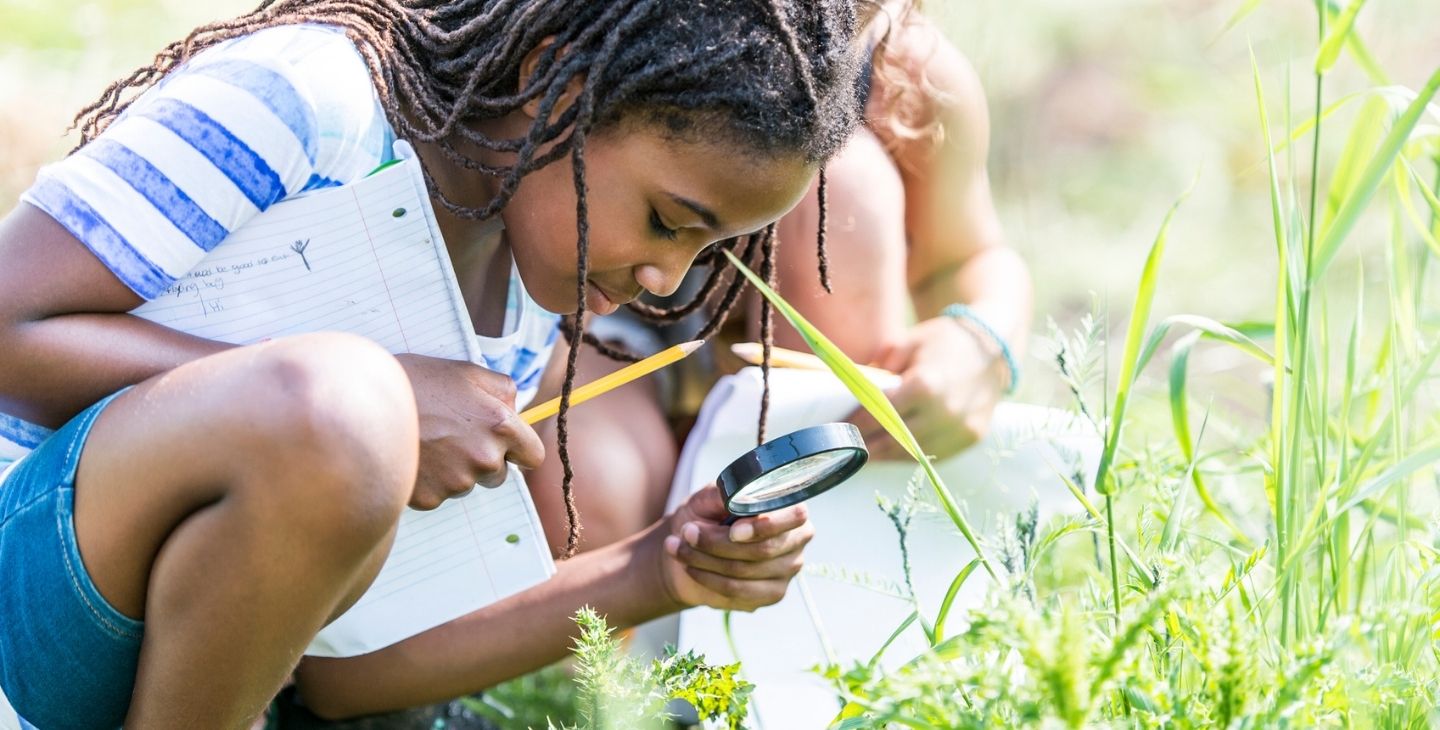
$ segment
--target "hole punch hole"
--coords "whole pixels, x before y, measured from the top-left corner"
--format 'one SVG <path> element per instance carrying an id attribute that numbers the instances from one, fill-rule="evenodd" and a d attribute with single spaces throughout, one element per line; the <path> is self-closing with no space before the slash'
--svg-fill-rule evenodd
<path id="1" fill-rule="evenodd" d="M 401 218 L 405 216 L 407 212 L 405 208 L 399 207 L 392 211 L 392 216 L 395 218 Z"/>

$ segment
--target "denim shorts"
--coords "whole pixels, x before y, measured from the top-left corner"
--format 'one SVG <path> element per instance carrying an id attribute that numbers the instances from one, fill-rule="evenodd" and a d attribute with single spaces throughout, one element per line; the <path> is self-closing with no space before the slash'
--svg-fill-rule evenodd
<path id="1" fill-rule="evenodd" d="M 103 598 L 82 564 L 73 519 L 75 479 L 81 451 L 98 415 L 115 398 L 113 394 L 78 415 L 15 465 L 0 483 L 0 612 L 0 688 L 19 715 L 41 730 L 62 730 L 68 728 L 119 728 L 123 723 L 131 700 L 144 624 L 120 613 Z"/>

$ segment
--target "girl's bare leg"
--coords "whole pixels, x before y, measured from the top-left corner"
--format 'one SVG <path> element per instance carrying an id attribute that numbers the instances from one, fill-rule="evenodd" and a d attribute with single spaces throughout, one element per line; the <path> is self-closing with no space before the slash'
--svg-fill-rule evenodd
<path id="1" fill-rule="evenodd" d="M 317 631 L 364 592 L 386 554 L 398 516 L 410 494 L 417 469 L 418 431 L 413 395 L 400 364 L 375 345 L 353 336 L 329 334 L 290 338 L 203 358 L 145 382 L 116 399 L 98 420 L 81 457 L 76 486 L 76 530 L 84 563 L 100 591 L 120 612 L 146 622 L 128 728 L 243 727 L 266 706 Z"/>

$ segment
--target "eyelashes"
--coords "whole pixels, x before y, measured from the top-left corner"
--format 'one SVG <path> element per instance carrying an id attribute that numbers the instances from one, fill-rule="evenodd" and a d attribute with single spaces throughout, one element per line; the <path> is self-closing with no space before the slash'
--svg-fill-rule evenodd
<path id="1" fill-rule="evenodd" d="M 653 233 L 658 236 L 672 241 L 676 240 L 678 233 L 677 229 L 671 228 L 665 225 L 661 219 L 657 211 L 652 208 L 650 212 L 649 220 L 649 224 Z"/>

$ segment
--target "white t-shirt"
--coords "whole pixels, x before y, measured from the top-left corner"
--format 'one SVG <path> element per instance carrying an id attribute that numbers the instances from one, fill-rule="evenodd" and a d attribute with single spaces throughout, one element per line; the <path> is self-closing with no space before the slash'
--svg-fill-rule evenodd
<path id="1" fill-rule="evenodd" d="M 159 295 L 241 225 L 276 202 L 308 190 L 341 185 L 359 179 L 392 158 L 395 135 L 378 100 L 369 69 L 352 41 L 335 27 L 309 24 L 270 28 L 208 48 L 142 95 L 100 136 L 65 159 L 42 169 L 22 200 L 45 211 L 85 245 L 125 284 L 147 300 Z M 479 339 L 486 366 L 515 380 L 521 403 L 532 398 L 557 335 L 557 316 L 542 309 L 529 296 L 512 267 L 505 335 Z M 0 469 L 27 453 L 51 433 L 48 429 L 0 411 Z"/>

